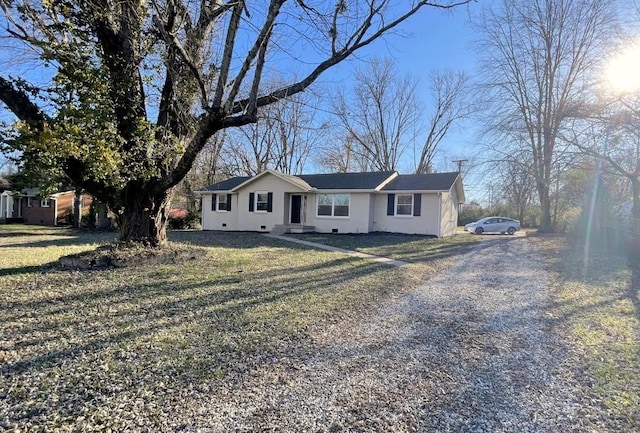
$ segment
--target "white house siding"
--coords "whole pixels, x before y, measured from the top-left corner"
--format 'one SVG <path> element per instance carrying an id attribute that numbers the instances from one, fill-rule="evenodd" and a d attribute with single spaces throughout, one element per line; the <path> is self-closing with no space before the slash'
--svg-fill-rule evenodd
<path id="1" fill-rule="evenodd" d="M 285 202 L 290 200 L 290 193 L 302 193 L 301 189 L 292 184 L 272 175 L 265 175 L 239 190 L 238 195 L 239 217 L 238 224 L 239 230 L 254 231 L 271 231 L 275 225 L 288 223 L 289 215 L 285 213 L 285 209 L 289 209 L 289 205 Z M 255 193 L 259 191 L 270 192 L 273 194 L 272 203 L 272 212 L 259 212 L 255 211 L 255 205 L 253 212 L 249 212 L 249 205 L 250 193 Z"/>
<path id="2" fill-rule="evenodd" d="M 393 232 L 412 234 L 418 234 L 440 236 L 439 228 L 438 226 L 440 209 L 439 204 L 439 193 L 422 194 L 420 216 L 394 216 L 387 215 L 387 193 L 375 194 L 374 218 L 372 226 L 374 231 Z M 394 193 L 405 193 L 401 191 L 395 191 Z"/>
<path id="3" fill-rule="evenodd" d="M 203 195 L 202 200 L 202 226 L 203 230 L 213 230 L 232 231 L 239 230 L 238 225 L 239 214 L 238 203 L 238 198 L 237 194 L 232 194 L 232 202 L 231 211 L 223 212 L 211 211 L 211 207 L 212 195 Z M 225 194 L 227 192 L 220 192 Z"/>
<path id="4" fill-rule="evenodd" d="M 441 223 L 442 231 L 441 236 L 444 237 L 455 235 L 457 231 L 458 209 L 458 203 L 457 196 L 454 188 L 451 193 L 443 193 L 442 196 Z"/>
<path id="5" fill-rule="evenodd" d="M 337 233 L 368 233 L 370 216 L 369 214 L 370 206 L 370 193 L 349 193 L 350 197 L 349 213 L 349 217 L 323 217 L 317 216 L 317 194 L 307 194 L 308 199 L 307 206 L 307 224 L 315 226 L 315 231 L 322 233 L 331 233 L 337 231 Z M 341 195 L 344 192 L 334 192 Z M 325 192 L 328 194 L 333 194 L 333 192 Z"/>

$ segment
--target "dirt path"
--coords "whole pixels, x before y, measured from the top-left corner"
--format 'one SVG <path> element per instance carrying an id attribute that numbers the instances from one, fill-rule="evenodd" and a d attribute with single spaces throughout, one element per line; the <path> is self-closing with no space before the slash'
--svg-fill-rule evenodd
<path id="1" fill-rule="evenodd" d="M 523 432 L 601 431 L 599 407 L 591 404 L 586 392 L 572 376 L 576 368 L 569 359 L 561 341 L 553 332 L 548 289 L 550 283 L 540 258 L 526 238 L 497 238 L 483 242 L 473 251 L 460 258 L 454 267 L 430 280 L 395 304 L 374 314 L 369 320 L 350 329 L 334 329 L 319 352 L 308 354 L 293 353 L 272 361 L 270 365 L 237 382 L 228 382 L 211 392 L 209 399 L 199 405 L 200 411 L 189 416 L 195 422 L 184 430 L 322 432 L 328 431 Z"/>

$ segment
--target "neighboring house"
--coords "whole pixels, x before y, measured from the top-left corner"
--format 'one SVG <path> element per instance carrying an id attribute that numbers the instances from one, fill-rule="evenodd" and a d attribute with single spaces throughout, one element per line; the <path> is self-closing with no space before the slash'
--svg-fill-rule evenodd
<path id="1" fill-rule="evenodd" d="M 10 212 L 7 210 L 4 222 L 20 222 L 28 224 L 47 225 L 51 226 L 64 225 L 70 225 L 73 221 L 73 208 L 75 197 L 75 191 L 64 191 L 42 196 L 39 188 L 24 189 L 20 192 L 11 192 L 11 198 L 12 206 Z M 87 212 L 92 201 L 92 196 L 84 194 L 80 196 L 81 204 L 81 213 Z"/>
<path id="2" fill-rule="evenodd" d="M 464 203 L 464 192 L 460 173 L 448 173 L 401 175 L 395 172 L 346 173 L 301 175 L 295 176 L 268 170 L 252 177 L 235 177 L 215 184 L 200 192 L 202 199 L 202 230 L 286 232 L 354 233 L 387 232 L 431 235 L 444 238 L 456 233 L 459 204 Z"/>

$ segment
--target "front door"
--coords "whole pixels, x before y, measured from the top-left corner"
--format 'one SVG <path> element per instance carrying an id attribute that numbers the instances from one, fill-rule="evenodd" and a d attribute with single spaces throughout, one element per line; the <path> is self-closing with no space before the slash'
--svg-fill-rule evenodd
<path id="1" fill-rule="evenodd" d="M 291 195 L 291 202 L 290 223 L 295 224 L 300 224 L 301 220 L 302 195 Z"/>

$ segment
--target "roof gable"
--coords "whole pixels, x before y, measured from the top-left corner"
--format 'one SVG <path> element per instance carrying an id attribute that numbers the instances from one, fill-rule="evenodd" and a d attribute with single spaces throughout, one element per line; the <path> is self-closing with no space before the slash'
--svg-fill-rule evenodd
<path id="1" fill-rule="evenodd" d="M 234 192 L 254 182 L 263 177 L 270 175 L 274 176 L 299 188 L 303 190 L 308 190 L 312 188 L 299 177 L 282 173 L 276 171 L 270 170 L 266 170 L 252 177 L 248 178 L 243 182 L 237 185 L 232 189 Z"/>

